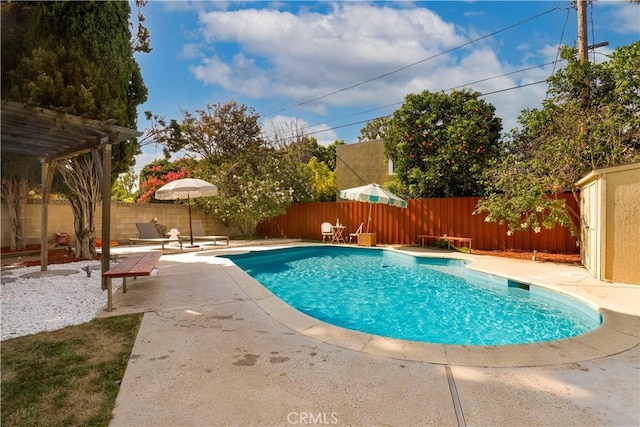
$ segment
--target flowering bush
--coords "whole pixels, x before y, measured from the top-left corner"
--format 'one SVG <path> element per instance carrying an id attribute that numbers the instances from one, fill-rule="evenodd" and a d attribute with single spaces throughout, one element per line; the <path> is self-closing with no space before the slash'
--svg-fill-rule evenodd
<path id="1" fill-rule="evenodd" d="M 163 174 L 159 177 L 153 176 L 141 183 L 140 188 L 142 195 L 136 199 L 136 203 L 145 203 L 150 202 L 154 199 L 155 191 L 170 182 L 187 177 L 187 172 L 186 168 L 181 168 L 180 172 L 170 172 Z M 159 169 L 153 169 L 154 172 L 159 172 Z"/>
<path id="2" fill-rule="evenodd" d="M 543 228 L 551 229 L 558 225 L 568 228 L 572 235 L 576 236 L 578 231 L 572 217 L 577 218 L 576 213 L 569 209 L 564 199 L 558 197 L 561 192 L 561 187 L 554 183 L 546 185 L 544 181 L 534 180 L 516 167 L 512 167 L 511 173 L 500 177 L 495 175 L 495 185 L 502 189 L 502 191 L 492 193 L 479 201 L 474 214 L 486 213 L 485 221 L 506 224 L 508 228 L 507 235 L 511 236 L 515 231 L 524 231 L 530 229 L 539 234 Z"/>
<path id="3" fill-rule="evenodd" d="M 195 200 L 198 207 L 209 213 L 214 215 L 226 224 L 237 228 L 244 237 L 253 235 L 258 224 L 270 218 L 283 214 L 293 201 L 293 189 L 284 187 L 280 181 L 268 174 L 255 175 L 248 173 L 241 176 L 233 175 L 229 178 L 221 179 L 219 175 L 212 177 L 212 181 L 218 185 L 219 192 L 216 197 Z"/>

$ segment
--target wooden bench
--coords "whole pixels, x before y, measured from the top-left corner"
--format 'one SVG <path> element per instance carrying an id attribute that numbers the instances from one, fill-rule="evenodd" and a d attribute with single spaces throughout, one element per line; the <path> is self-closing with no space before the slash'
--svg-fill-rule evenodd
<path id="1" fill-rule="evenodd" d="M 137 253 L 129 255 L 120 262 L 110 267 L 107 271 L 102 274 L 103 278 L 108 278 L 108 311 L 112 311 L 112 278 L 123 278 L 123 293 L 127 292 L 126 277 L 150 276 L 154 270 L 157 263 L 162 255 L 162 252 L 145 252 L 143 253 Z"/>
<path id="2" fill-rule="evenodd" d="M 441 236 L 429 235 L 417 235 L 421 240 L 421 246 L 424 247 L 424 243 L 425 239 L 432 239 L 443 240 L 447 241 L 447 248 L 450 249 L 452 242 L 468 243 L 469 253 L 472 253 L 472 238 L 462 237 Z"/>

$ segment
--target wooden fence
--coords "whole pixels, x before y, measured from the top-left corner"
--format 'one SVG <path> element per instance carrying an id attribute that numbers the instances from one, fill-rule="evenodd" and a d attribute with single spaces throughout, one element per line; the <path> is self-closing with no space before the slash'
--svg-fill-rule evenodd
<path id="1" fill-rule="evenodd" d="M 417 236 L 421 234 L 469 237 L 473 239 L 473 248 L 484 250 L 501 250 L 510 249 L 530 251 L 534 250 L 561 253 L 579 253 L 576 237 L 571 236 L 569 230 L 558 226 L 552 229 L 543 229 L 538 233 L 531 231 L 518 231 L 508 237 L 507 226 L 485 221 L 486 215 L 473 215 L 478 199 L 477 197 L 461 198 L 422 199 L 408 200 L 408 207 L 404 209 L 383 205 L 349 201 L 314 203 L 298 203 L 291 206 L 285 214 L 258 225 L 257 232 L 259 236 L 297 238 L 312 240 L 321 240 L 320 224 L 326 221 L 335 224 L 337 219 L 346 226 L 345 235 L 356 230 L 362 221 L 366 232 L 366 220 L 371 206 L 371 221 L 370 232 L 377 234 L 377 242 L 381 244 L 419 244 L 420 240 Z M 562 196 L 573 210 L 579 211 L 578 204 L 570 193 Z"/>

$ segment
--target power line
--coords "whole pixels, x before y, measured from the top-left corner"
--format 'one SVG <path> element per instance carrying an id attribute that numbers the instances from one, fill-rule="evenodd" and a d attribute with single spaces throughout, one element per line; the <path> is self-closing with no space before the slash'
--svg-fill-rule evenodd
<path id="1" fill-rule="evenodd" d="M 344 92 L 363 85 L 399 72 L 457 50 L 477 42 L 513 28 L 557 10 L 563 10 L 558 7 L 556 7 L 496 31 L 487 34 L 470 41 L 462 44 L 450 49 L 431 56 L 400 68 L 369 79 L 365 80 L 344 88 L 333 91 L 324 95 L 301 102 L 292 106 L 283 108 L 267 114 L 268 115 L 272 115 L 298 107 L 339 93 Z"/>
<path id="2" fill-rule="evenodd" d="M 567 14 L 562 29 L 559 43 L 558 44 L 558 48 L 556 52 L 556 58 L 552 72 L 553 75 L 555 72 L 555 63 L 559 62 L 559 58 L 561 50 L 563 40 L 564 40 L 565 31 L 568 23 L 571 10 L 571 8 L 567 8 Z"/>
<path id="3" fill-rule="evenodd" d="M 375 117 L 365 120 L 350 123 L 326 129 L 305 133 L 306 136 L 343 128 L 365 123 L 369 122 L 369 121 L 381 118 L 388 118 L 393 116 L 393 114 L 388 115 Z M 480 94 L 479 96 L 486 96 L 499 93 L 522 88 L 536 85 L 546 83 L 546 80 L 539 81 L 511 87 L 497 90 Z M 289 139 L 295 139 L 294 137 Z"/>
<path id="4" fill-rule="evenodd" d="M 485 96 L 494 94 L 522 88 L 532 86 L 539 84 L 545 83 L 548 81 L 546 80 L 542 80 L 540 81 L 534 82 L 526 84 L 524 84 L 509 88 L 497 90 L 494 91 L 481 94 L 481 96 Z"/>
<path id="5" fill-rule="evenodd" d="M 503 77 L 546 66 L 560 62 L 557 58 L 556 60 L 541 64 L 539 64 L 494 76 L 489 77 L 452 87 L 447 89 L 443 89 L 443 93 L 460 88 L 465 87 Z M 315 124 L 308 126 L 311 128 L 333 122 L 334 121 L 356 116 L 402 104 L 405 101 L 400 101 L 389 104 L 364 111 L 356 113 Z"/>

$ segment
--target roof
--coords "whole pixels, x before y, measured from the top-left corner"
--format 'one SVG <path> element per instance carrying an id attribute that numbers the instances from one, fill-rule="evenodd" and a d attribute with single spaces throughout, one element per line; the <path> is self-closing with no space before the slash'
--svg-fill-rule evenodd
<path id="1" fill-rule="evenodd" d="M 640 169 L 640 162 L 636 162 L 638 163 L 633 163 L 603 168 L 593 170 L 588 174 L 583 177 L 577 181 L 575 185 L 580 188 L 584 186 L 588 183 L 604 175 L 630 170 L 636 169 Z"/>
<path id="2" fill-rule="evenodd" d="M 50 161 L 74 156 L 88 151 L 92 148 L 108 143 L 115 143 L 135 138 L 143 134 L 139 131 L 113 124 L 113 120 L 103 121 L 89 119 L 39 107 L 34 107 L 15 102 L 4 101 L 1 107 L 1 152 L 10 152 L 38 158 L 44 161 Z"/>

